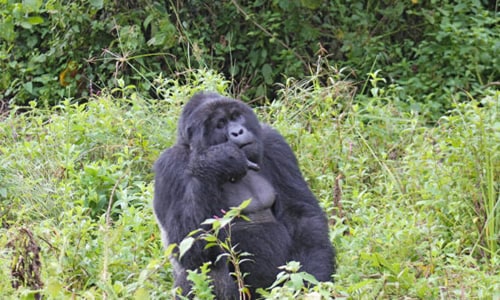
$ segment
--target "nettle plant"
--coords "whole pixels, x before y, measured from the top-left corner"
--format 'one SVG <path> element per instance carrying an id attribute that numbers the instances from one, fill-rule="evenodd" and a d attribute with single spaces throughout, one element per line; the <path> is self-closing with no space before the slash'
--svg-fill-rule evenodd
<path id="1" fill-rule="evenodd" d="M 235 271 L 231 274 L 235 277 L 240 293 L 240 299 L 247 299 L 246 295 L 248 291 L 244 284 L 244 280 L 245 274 L 242 273 L 239 267 L 241 263 L 245 261 L 251 254 L 239 252 L 233 244 L 231 240 L 231 227 L 233 222 L 237 219 L 241 219 L 245 221 L 250 221 L 249 218 L 242 214 L 242 211 L 249 205 L 251 200 L 243 201 L 238 207 L 231 208 L 228 212 L 221 209 L 222 217 L 215 216 L 206 220 L 200 225 L 205 228 L 200 228 L 193 231 L 177 245 L 172 243 L 167 249 L 167 253 L 172 254 L 176 249 L 180 259 L 191 248 L 196 241 L 205 241 L 205 249 L 213 247 L 218 247 L 224 251 L 218 256 L 217 260 L 226 259 L 233 267 Z M 210 263 L 206 263 L 198 270 L 192 270 L 188 271 L 189 274 L 188 279 L 193 282 L 192 293 L 197 294 L 201 293 L 213 296 L 211 293 L 212 287 L 208 284 L 211 281 L 208 275 Z M 209 300 L 214 298 L 205 298 Z"/>
<path id="2" fill-rule="evenodd" d="M 241 271 L 240 266 L 244 262 L 252 260 L 252 254 L 244 252 L 238 251 L 237 246 L 231 241 L 231 227 L 236 220 L 247 221 L 251 220 L 241 212 L 250 204 L 251 200 L 246 200 L 237 207 L 233 207 L 228 211 L 221 210 L 222 216 L 215 216 L 206 220 L 201 224 L 202 228 L 197 229 L 193 231 L 178 244 L 171 244 L 166 251 L 167 255 L 178 255 L 180 259 L 193 245 L 196 241 L 203 241 L 206 249 L 213 247 L 217 247 L 223 250 L 223 253 L 218 256 L 217 261 L 224 258 L 232 266 L 234 270 L 232 274 L 237 284 L 239 291 L 239 300 L 250 299 L 248 289 L 245 285 L 245 278 L 246 274 Z M 333 283 L 320 283 L 309 273 L 300 271 L 301 265 L 297 262 L 293 261 L 287 263 L 287 265 L 280 267 L 283 271 L 278 274 L 275 282 L 267 289 L 258 289 L 258 292 L 267 299 L 283 299 L 279 297 L 285 297 L 297 296 L 306 293 L 317 293 L 324 296 L 330 296 L 332 292 Z M 211 263 L 207 262 L 198 269 L 188 271 L 188 278 L 193 284 L 189 295 L 194 295 L 199 299 L 215 299 L 212 290 L 211 279 L 209 275 Z M 178 297 L 183 298 L 179 293 Z M 313 288 L 312 289 L 312 285 L 317 285 Z"/>

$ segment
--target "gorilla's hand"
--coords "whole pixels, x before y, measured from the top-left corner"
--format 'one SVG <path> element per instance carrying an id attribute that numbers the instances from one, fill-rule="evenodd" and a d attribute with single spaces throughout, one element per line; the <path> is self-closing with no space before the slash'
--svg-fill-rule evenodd
<path id="1" fill-rule="evenodd" d="M 191 173 L 195 176 L 208 180 L 213 179 L 220 183 L 231 181 L 236 181 L 242 178 L 246 174 L 248 169 L 258 170 L 258 165 L 249 161 L 248 160 L 244 152 L 235 144 L 231 142 L 224 143 L 212 146 L 207 149 L 200 152 L 196 151 L 192 152 L 189 166 Z"/>

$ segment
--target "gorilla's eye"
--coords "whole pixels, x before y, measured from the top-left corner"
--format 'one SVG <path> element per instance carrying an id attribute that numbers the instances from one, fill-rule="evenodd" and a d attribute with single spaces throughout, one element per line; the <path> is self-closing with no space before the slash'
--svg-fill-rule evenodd
<path id="1" fill-rule="evenodd" d="M 217 121 L 217 125 L 216 125 L 218 129 L 220 129 L 224 128 L 227 122 L 226 119 L 222 118 Z"/>
<path id="2" fill-rule="evenodd" d="M 230 116 L 230 120 L 233 121 L 235 121 L 240 118 L 241 114 L 239 112 L 235 111 L 236 112 L 232 112 Z"/>

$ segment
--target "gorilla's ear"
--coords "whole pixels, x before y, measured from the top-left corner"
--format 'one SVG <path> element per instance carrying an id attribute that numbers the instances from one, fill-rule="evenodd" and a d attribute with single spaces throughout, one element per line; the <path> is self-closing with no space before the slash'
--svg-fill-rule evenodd
<path id="1" fill-rule="evenodd" d="M 191 140 L 193 136 L 193 131 L 194 131 L 192 127 L 193 126 L 189 126 L 186 130 L 187 136 L 187 141 L 191 141 Z"/>
<path id="2" fill-rule="evenodd" d="M 188 146 L 190 150 L 200 150 L 204 148 L 205 146 L 204 144 L 203 131 L 198 129 L 199 124 L 190 124 L 185 130 L 183 136 L 183 143 L 187 146 Z"/>

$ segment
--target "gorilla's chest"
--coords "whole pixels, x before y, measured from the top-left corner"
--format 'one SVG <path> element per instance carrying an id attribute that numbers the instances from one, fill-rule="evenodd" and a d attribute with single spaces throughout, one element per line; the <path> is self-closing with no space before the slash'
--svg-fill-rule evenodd
<path id="1" fill-rule="evenodd" d="M 245 200 L 251 199 L 250 204 L 244 209 L 243 213 L 249 217 L 254 222 L 264 222 L 275 221 L 271 208 L 275 201 L 276 195 L 274 189 L 269 181 L 257 172 L 250 170 L 247 175 L 237 182 L 233 183 L 229 182 L 223 185 L 223 196 L 227 202 L 231 207 L 240 205 Z"/>

